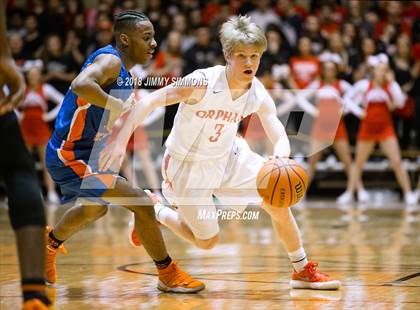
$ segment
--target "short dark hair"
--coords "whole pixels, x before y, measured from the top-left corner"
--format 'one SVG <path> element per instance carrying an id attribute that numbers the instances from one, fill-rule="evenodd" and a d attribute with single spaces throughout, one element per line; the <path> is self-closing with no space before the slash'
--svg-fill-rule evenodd
<path id="1" fill-rule="evenodd" d="M 149 21 L 149 19 L 144 13 L 134 10 L 128 10 L 123 12 L 122 12 L 116 16 L 115 15 L 114 24 L 114 30 L 115 32 L 128 30 L 134 28 L 138 22 L 145 21 Z"/>

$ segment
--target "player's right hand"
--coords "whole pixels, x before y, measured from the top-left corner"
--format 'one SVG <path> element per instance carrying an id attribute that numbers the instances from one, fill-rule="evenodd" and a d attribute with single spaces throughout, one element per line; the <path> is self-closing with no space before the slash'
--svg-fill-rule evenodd
<path id="1" fill-rule="evenodd" d="M 17 69 L 13 59 L 6 57 L 0 59 L 0 72 L 2 76 L 2 81 L 0 84 L 0 90 L 3 86 L 3 83 L 8 86 L 9 91 L 9 95 L 5 98 L 0 100 L 0 115 L 6 114 L 11 111 L 16 107 L 22 102 L 24 98 L 24 94 L 25 86 L 23 77 L 21 73 Z"/>
<path id="2" fill-rule="evenodd" d="M 111 170 L 115 172 L 119 172 L 125 155 L 126 150 L 126 146 L 121 144 L 119 141 L 112 141 L 105 146 L 105 147 L 101 152 L 99 158 L 99 171 L 106 171 Z"/>

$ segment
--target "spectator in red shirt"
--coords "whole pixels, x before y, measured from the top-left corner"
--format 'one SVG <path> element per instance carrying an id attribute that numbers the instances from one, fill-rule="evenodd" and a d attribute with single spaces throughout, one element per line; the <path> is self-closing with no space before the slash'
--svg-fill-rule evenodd
<path id="1" fill-rule="evenodd" d="M 312 54 L 311 49 L 311 40 L 307 37 L 301 37 L 299 40 L 298 47 L 299 55 L 291 58 L 290 61 L 290 67 L 292 75 L 290 81 L 290 85 L 294 88 L 302 89 L 309 85 L 315 78 L 319 76 L 320 72 L 320 64 L 318 58 Z"/>

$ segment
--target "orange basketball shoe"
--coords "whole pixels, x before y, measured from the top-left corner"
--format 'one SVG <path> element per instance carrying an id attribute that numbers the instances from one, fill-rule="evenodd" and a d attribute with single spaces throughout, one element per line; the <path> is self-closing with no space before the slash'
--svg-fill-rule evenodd
<path id="1" fill-rule="evenodd" d="M 59 250 L 62 254 L 67 254 L 67 250 L 65 248 L 63 244 L 61 244 L 58 248 L 54 248 L 51 243 L 55 242 L 49 237 L 49 233 L 52 231 L 52 227 L 47 226 L 45 230 L 46 247 L 45 260 L 45 273 L 46 281 L 51 284 L 55 283 L 57 279 L 56 270 L 56 256 Z"/>
<path id="2" fill-rule="evenodd" d="M 51 309 L 38 299 L 30 299 L 23 303 L 22 310 L 46 310 Z"/>
<path id="3" fill-rule="evenodd" d="M 158 284 L 158 289 L 164 292 L 183 293 L 194 293 L 202 290 L 205 288 L 205 284 L 193 278 L 187 273 L 180 269 L 175 261 L 172 261 L 168 267 L 164 269 L 158 269 L 158 275 L 159 279 Z"/>
<path id="4" fill-rule="evenodd" d="M 333 290 L 340 289 L 341 282 L 330 277 L 326 274 L 320 272 L 316 270 L 318 263 L 314 262 L 308 262 L 302 271 L 298 273 L 295 270 L 292 275 L 292 279 L 290 283 L 291 288 L 296 289 L 305 289 L 328 290 Z"/>
<path id="5" fill-rule="evenodd" d="M 133 214 L 130 221 L 129 220 L 128 232 L 128 236 L 129 242 L 133 247 L 137 247 L 141 246 L 141 240 L 137 238 L 135 228 L 135 217 L 134 212 Z M 147 195 L 151 198 L 152 202 L 154 205 L 160 202 L 160 199 L 158 195 L 148 190 L 144 190 Z"/>

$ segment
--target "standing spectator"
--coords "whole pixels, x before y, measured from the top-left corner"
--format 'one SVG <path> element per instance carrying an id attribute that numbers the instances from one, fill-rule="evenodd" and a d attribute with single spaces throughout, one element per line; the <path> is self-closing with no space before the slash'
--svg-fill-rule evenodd
<path id="1" fill-rule="evenodd" d="M 416 65 L 411 57 L 411 45 L 410 38 L 405 33 L 397 39 L 397 49 L 391 63 L 395 76 L 395 80 L 401 87 L 403 91 L 407 96 L 407 99 L 405 105 L 402 109 L 397 109 L 394 114 L 394 124 L 396 127 L 396 131 L 402 149 L 407 149 L 410 142 L 410 135 L 412 119 L 414 112 L 413 91 L 414 82 L 419 68 L 419 64 Z"/>

